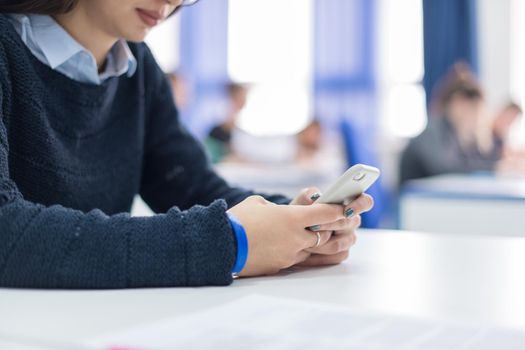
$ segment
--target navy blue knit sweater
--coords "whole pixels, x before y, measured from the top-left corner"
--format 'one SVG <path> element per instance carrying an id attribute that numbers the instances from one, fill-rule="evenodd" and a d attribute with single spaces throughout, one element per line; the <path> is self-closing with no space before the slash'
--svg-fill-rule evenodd
<path id="1" fill-rule="evenodd" d="M 253 193 L 228 186 L 210 167 L 200 145 L 180 125 L 168 83 L 146 46 L 142 44 L 129 44 L 138 61 L 138 68 L 133 77 L 111 78 L 99 87 L 73 81 L 41 63 L 30 53 L 6 18 L 0 14 L 0 287 L 64 288 L 112 288 L 213 285 L 231 284 L 231 270 L 235 260 L 236 244 L 226 213 L 227 207 L 234 205 Z M 128 215 L 133 198 L 138 193 L 159 214 L 149 218 L 133 218 Z M 281 197 L 266 197 L 274 201 L 286 201 Z"/>

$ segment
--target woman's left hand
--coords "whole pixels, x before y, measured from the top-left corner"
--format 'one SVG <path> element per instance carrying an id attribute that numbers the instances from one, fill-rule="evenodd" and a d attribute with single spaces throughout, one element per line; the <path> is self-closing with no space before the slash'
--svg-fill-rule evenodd
<path id="1" fill-rule="evenodd" d="M 368 211 L 373 207 L 373 198 L 367 194 L 363 194 L 342 209 L 348 217 L 333 223 L 317 226 L 315 231 L 322 233 L 323 238 L 327 236 L 323 233 L 329 232 L 333 233 L 328 240 L 324 239 L 321 245 L 305 250 L 312 254 L 304 261 L 297 266 L 318 266 L 338 264 L 347 259 L 349 255 L 350 248 L 355 244 L 357 239 L 356 232 L 361 223 L 361 213 Z M 314 203 L 318 196 L 311 197 L 315 194 L 320 192 L 315 188 L 310 188 L 302 191 L 301 194 L 290 204 L 301 205 L 309 205 Z"/>

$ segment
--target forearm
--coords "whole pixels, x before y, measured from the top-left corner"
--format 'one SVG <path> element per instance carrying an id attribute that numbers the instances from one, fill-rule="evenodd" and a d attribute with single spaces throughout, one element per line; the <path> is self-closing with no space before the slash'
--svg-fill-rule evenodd
<path id="1" fill-rule="evenodd" d="M 231 283 L 231 270 L 234 263 L 236 250 L 234 237 L 225 210 L 225 202 L 217 202 L 208 207 L 196 207 L 184 212 L 173 209 L 162 215 L 146 218 L 133 218 L 126 214 L 108 216 L 96 210 L 86 214 L 59 206 L 45 207 L 28 202 L 19 198 L 0 207 L 0 286 L 7 287 L 51 288 L 117 288 L 225 285 Z"/>

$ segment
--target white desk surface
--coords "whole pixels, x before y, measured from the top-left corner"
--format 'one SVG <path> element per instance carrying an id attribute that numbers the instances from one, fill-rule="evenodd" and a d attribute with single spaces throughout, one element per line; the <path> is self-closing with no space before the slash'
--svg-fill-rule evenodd
<path id="1" fill-rule="evenodd" d="M 362 231 L 347 263 L 337 266 L 283 273 L 279 276 L 238 280 L 230 287 L 125 290 L 115 291 L 53 291 L 0 289 L 0 338 L 4 336 L 66 342 L 89 338 L 167 318 L 182 316 L 215 305 L 219 305 L 250 294 L 260 294 L 348 306 L 358 311 L 413 316 L 429 319 L 508 327 L 525 331 L 525 238 L 415 233 L 395 231 Z"/>
<path id="2" fill-rule="evenodd" d="M 428 178 L 409 181 L 401 194 L 399 216 L 401 229 L 429 232 L 464 233 L 489 235 L 494 234 L 525 237 L 525 178 L 521 177 L 478 175 L 443 175 Z"/>
<path id="3" fill-rule="evenodd" d="M 510 176 L 470 175 L 457 175 L 451 174 L 449 175 L 443 175 L 409 181 L 406 186 L 407 191 L 404 195 L 412 195 L 416 194 L 425 196 L 446 195 L 449 197 L 461 196 L 459 197 L 474 197 L 525 200 L 525 177 Z"/>

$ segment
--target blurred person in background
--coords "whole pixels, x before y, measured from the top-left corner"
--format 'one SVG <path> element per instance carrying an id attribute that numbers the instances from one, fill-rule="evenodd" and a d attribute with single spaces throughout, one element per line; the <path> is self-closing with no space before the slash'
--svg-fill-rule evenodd
<path id="1" fill-rule="evenodd" d="M 320 122 L 317 120 L 313 120 L 301 131 L 296 135 L 298 145 L 297 152 L 297 159 L 299 162 L 303 161 L 307 161 L 315 157 L 320 150 L 322 145 L 322 128 Z"/>
<path id="2" fill-rule="evenodd" d="M 468 173 L 478 171 L 493 171 L 501 157 L 502 149 L 500 144 L 487 145 L 482 143 L 479 136 L 484 114 L 484 98 L 480 86 L 466 74 L 462 66 L 459 75 L 456 66 L 445 80 L 438 97 L 438 109 L 442 114 L 431 117 L 425 130 L 418 136 L 410 141 L 401 158 L 400 177 L 401 183 L 414 179 L 449 173 Z"/>
<path id="3" fill-rule="evenodd" d="M 227 116 L 221 123 L 213 127 L 212 128 L 205 142 L 208 152 L 213 162 L 216 163 L 233 154 L 231 143 L 232 141 L 232 134 L 241 112 L 246 105 L 249 90 L 247 85 L 231 82 L 226 86 L 229 106 Z"/>

